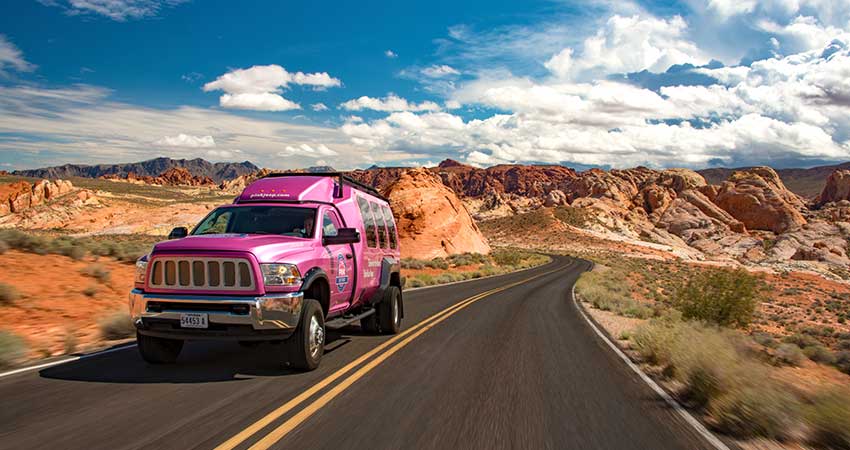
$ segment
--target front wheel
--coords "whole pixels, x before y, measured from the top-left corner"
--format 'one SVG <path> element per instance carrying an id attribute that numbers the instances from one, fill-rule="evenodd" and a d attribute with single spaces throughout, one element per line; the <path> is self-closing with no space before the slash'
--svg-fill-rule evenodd
<path id="1" fill-rule="evenodd" d="M 377 317 L 381 333 L 387 334 L 396 334 L 400 331 L 401 323 L 401 313 L 400 309 L 401 293 L 400 289 L 396 286 L 389 286 L 385 292 L 384 297 L 381 302 L 377 305 Z"/>
<path id="2" fill-rule="evenodd" d="M 183 347 L 184 341 L 175 339 L 168 339 L 144 335 L 137 332 L 137 345 L 142 358 L 147 362 L 153 364 L 170 364 L 175 362 Z"/>
<path id="3" fill-rule="evenodd" d="M 288 359 L 291 367 L 301 370 L 310 371 L 317 368 L 323 356 L 325 339 L 324 314 L 319 302 L 313 299 L 304 299 L 300 320 L 294 334 L 285 341 Z"/>

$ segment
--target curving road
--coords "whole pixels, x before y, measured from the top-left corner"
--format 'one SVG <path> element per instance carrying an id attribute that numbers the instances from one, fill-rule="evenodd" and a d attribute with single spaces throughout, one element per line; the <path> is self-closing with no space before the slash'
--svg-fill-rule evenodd
<path id="1" fill-rule="evenodd" d="M 320 369 L 309 373 L 288 372 L 274 357 L 281 347 L 266 344 L 248 351 L 233 343 L 188 343 L 177 365 L 164 367 L 147 366 L 133 347 L 44 369 L 0 378 L 0 449 L 286 449 L 530 448 L 621 449 L 702 449 L 711 447 L 618 359 L 581 318 L 571 298 L 571 287 L 588 263 L 559 256 L 546 266 L 503 276 L 405 293 L 405 329 L 396 337 L 361 335 L 356 327 L 332 334 Z"/>

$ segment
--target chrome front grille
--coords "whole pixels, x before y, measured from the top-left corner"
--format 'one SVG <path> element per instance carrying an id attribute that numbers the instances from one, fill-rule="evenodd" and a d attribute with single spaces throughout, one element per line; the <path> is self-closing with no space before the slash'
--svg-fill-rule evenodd
<path id="1" fill-rule="evenodd" d="M 148 281 L 148 286 L 157 289 L 202 290 L 243 291 L 255 289 L 255 279 L 251 265 L 245 258 L 198 257 L 166 257 L 155 257 L 150 270 Z"/>

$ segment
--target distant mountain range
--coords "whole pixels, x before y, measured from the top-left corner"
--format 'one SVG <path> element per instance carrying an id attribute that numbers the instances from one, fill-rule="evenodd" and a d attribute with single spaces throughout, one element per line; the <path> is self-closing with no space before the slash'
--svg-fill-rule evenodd
<path id="1" fill-rule="evenodd" d="M 40 178 L 65 179 L 72 177 L 96 178 L 106 175 L 117 175 L 123 177 L 130 173 L 140 176 L 146 176 L 155 177 L 172 168 L 185 168 L 194 176 L 209 177 L 218 182 L 231 179 L 258 171 L 259 167 L 248 161 L 237 163 L 214 163 L 198 158 L 189 160 L 162 157 L 140 162 L 117 164 L 84 165 L 68 164 L 58 166 L 36 169 L 14 171 L 15 175 Z"/>
<path id="2" fill-rule="evenodd" d="M 823 189 L 830 174 L 836 170 L 846 170 L 850 169 L 850 162 L 846 162 L 840 164 L 814 167 L 806 169 L 793 168 L 783 169 L 775 169 L 782 181 L 789 190 L 799 195 L 807 198 L 811 198 L 820 194 Z M 704 177 L 709 184 L 718 184 L 727 179 L 732 172 L 738 170 L 744 170 L 748 168 L 710 168 L 696 171 Z"/>

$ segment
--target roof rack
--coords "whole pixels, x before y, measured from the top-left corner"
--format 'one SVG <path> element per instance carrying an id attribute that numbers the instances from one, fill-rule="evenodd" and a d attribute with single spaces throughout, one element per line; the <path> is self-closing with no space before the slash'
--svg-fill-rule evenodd
<path id="1" fill-rule="evenodd" d="M 376 197 L 389 203 L 389 200 L 382 195 L 378 190 L 373 187 L 356 180 L 342 172 L 319 172 L 315 173 L 307 172 L 274 172 L 261 177 L 262 178 L 304 177 L 308 176 L 321 177 L 334 177 L 338 178 L 338 183 L 340 187 L 339 193 L 335 192 L 334 197 L 341 197 L 342 193 L 341 188 L 344 184 L 348 184 L 358 189 L 366 192 Z"/>

